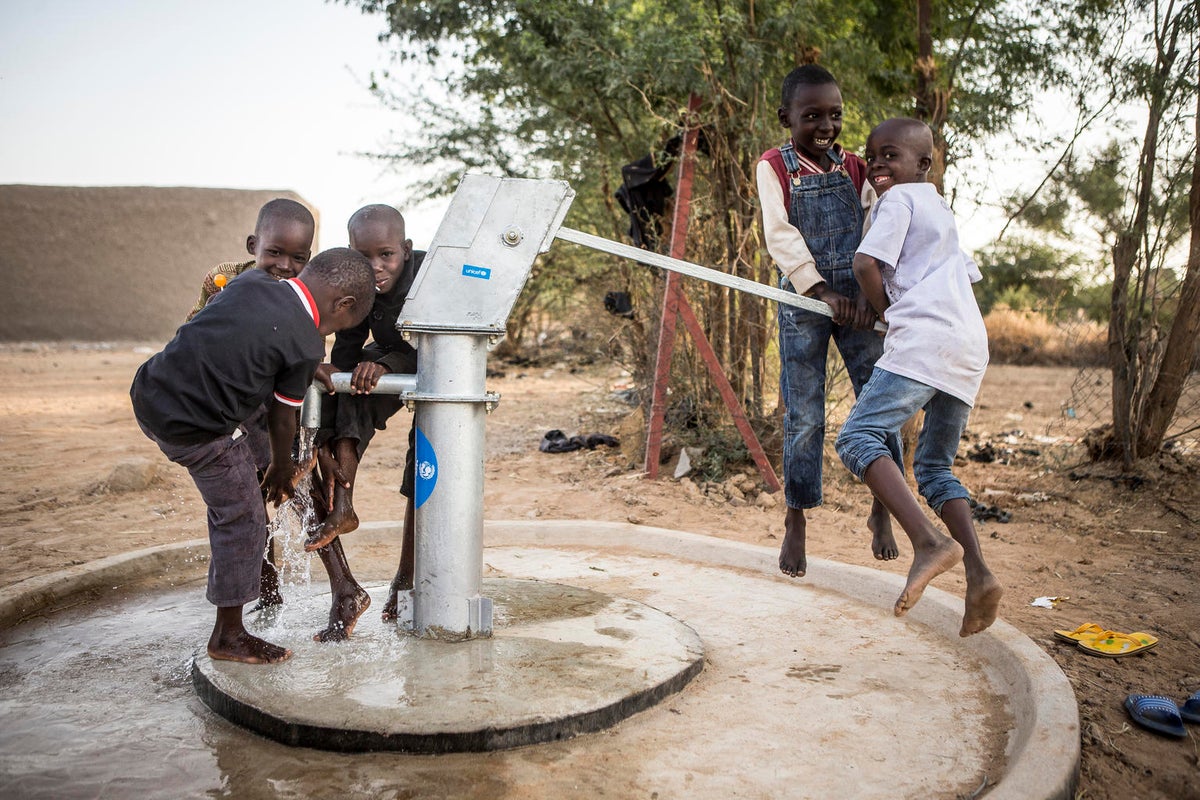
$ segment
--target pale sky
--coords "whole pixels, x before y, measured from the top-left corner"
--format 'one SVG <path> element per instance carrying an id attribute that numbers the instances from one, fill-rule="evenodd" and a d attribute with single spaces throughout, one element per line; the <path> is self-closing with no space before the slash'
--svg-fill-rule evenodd
<path id="1" fill-rule="evenodd" d="M 321 211 L 320 249 L 346 244 L 345 221 L 356 208 L 375 201 L 395 205 L 405 214 L 416 247 L 426 248 L 449 200 L 415 207 L 406 204 L 409 183 L 404 176 L 357 154 L 386 150 L 389 142 L 418 129 L 419 121 L 401 111 L 388 111 L 366 87 L 371 72 L 394 66 L 376 36 L 384 29 L 383 17 L 363 15 L 357 8 L 315 0 L 207 0 L 203 3 L 178 0 L 0 0 L 0 183 L 184 186 L 294 190 Z M 1013 181 L 1012 167 L 1037 177 L 1043 160 L 1007 148 L 999 164 L 983 148 L 949 180 L 968 184 L 955 205 L 964 244 L 976 248 L 992 241 L 1004 220 L 992 209 L 974 206 L 965 195 L 999 196 L 998 186 Z"/>
<path id="2" fill-rule="evenodd" d="M 357 8 L 315 0 L 208 0 L 202 3 L 173 0 L 0 0 L 0 184 L 183 186 L 295 190 L 321 212 L 320 249 L 346 244 L 345 222 L 355 209 L 373 201 L 396 205 L 407 217 L 409 234 L 418 248 L 428 246 L 446 203 L 417 208 L 404 206 L 408 181 L 356 153 L 383 151 L 393 134 L 412 130 L 415 122 L 401 112 L 389 111 L 366 89 L 371 71 L 389 67 L 388 49 L 376 39 L 384 27 L 383 17 L 363 15 Z"/>

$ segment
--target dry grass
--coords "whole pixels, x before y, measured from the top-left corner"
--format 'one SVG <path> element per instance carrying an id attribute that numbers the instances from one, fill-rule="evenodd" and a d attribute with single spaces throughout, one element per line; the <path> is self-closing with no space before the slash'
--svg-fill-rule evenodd
<path id="1" fill-rule="evenodd" d="M 1016 310 L 1003 306 L 996 306 L 985 318 L 989 339 L 991 363 L 1021 365 L 1049 365 L 1098 366 L 1106 363 L 1106 348 L 1107 330 L 1103 325 L 1079 316 L 1058 320 L 1033 310 Z"/>

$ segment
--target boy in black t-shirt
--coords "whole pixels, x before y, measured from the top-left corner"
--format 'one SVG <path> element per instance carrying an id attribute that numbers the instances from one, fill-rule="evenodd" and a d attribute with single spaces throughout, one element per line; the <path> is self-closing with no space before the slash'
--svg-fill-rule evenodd
<path id="1" fill-rule="evenodd" d="M 207 306 L 228 283 L 249 270 L 259 269 L 277 279 L 295 278 L 310 259 L 316 224 L 313 214 L 302 204 L 288 198 L 276 198 L 264 204 L 259 211 L 253 233 L 246 237 L 246 252 L 254 257 L 248 261 L 221 263 L 210 270 L 204 279 L 198 300 L 185 319 L 189 321 Z M 267 428 L 267 408 L 265 404 L 241 426 L 255 457 L 259 472 L 265 470 L 270 461 L 271 449 Z M 265 544 L 262 565 L 262 586 L 257 608 L 281 605 L 283 601 L 279 586 L 279 574 L 275 563 L 274 540 L 264 530 Z M 321 551 L 322 560 L 331 575 L 336 575 L 345 560 L 338 544 L 332 552 Z"/>
<path id="2" fill-rule="evenodd" d="M 257 664 L 282 662 L 292 652 L 252 635 L 243 626 L 242 607 L 259 596 L 263 530 L 266 523 L 263 496 L 277 506 L 294 493 L 297 482 L 312 465 L 295 465 L 291 453 L 297 426 L 297 410 L 324 354 L 324 336 L 360 323 L 373 304 L 374 282 L 369 261 L 356 251 L 340 247 L 320 254 L 295 278 L 278 281 L 263 271 L 249 271 L 230 283 L 193 321 L 183 324 L 163 350 L 139 367 L 130 392 L 137 423 L 170 460 L 187 468 L 207 506 L 211 551 L 207 597 L 217 608 L 216 621 L 206 649 L 211 658 Z M 259 486 L 252 450 L 238 431 L 239 426 L 267 400 L 272 459 Z"/>

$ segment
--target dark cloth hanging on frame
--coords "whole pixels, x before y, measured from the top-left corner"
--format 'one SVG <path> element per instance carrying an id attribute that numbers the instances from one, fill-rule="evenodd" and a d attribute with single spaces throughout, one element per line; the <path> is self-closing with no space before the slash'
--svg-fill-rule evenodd
<path id="1" fill-rule="evenodd" d="M 673 189 L 664 177 L 674 164 L 674 158 L 667 158 L 662 164 L 655 166 L 653 155 L 649 154 L 640 159 L 622 167 L 622 186 L 616 191 L 615 196 L 622 208 L 630 217 L 629 237 L 635 246 L 658 252 L 662 233 L 662 217 L 666 211 L 667 200 L 673 195 Z"/>

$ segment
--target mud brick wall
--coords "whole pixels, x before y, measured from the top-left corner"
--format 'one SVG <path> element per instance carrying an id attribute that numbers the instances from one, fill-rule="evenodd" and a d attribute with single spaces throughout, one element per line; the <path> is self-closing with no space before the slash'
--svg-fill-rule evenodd
<path id="1" fill-rule="evenodd" d="M 164 342 L 171 337 L 196 300 L 204 274 L 218 262 L 247 259 L 245 237 L 252 233 L 259 208 L 273 197 L 288 197 L 313 207 L 291 191 L 153 187 L 85 187 L 0 185 L 0 341 L 137 341 Z"/>

